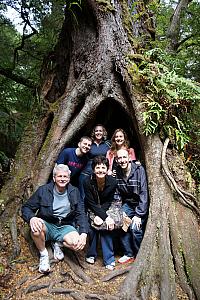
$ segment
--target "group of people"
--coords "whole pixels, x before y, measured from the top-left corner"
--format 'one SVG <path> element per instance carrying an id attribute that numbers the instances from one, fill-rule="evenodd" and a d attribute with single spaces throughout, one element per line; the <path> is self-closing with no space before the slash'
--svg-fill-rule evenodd
<path id="1" fill-rule="evenodd" d="M 137 254 L 143 237 L 148 211 L 148 198 L 146 174 L 144 168 L 139 161 L 137 161 L 134 149 L 130 147 L 126 133 L 122 128 L 116 129 L 110 141 L 107 140 L 107 132 L 103 125 L 99 124 L 94 127 L 91 137 L 83 136 L 80 140 L 77 148 L 65 148 L 58 157 L 53 170 L 53 180 L 37 189 L 35 193 L 22 205 L 22 217 L 30 225 L 32 238 L 36 246 L 40 253 L 39 272 L 45 273 L 50 271 L 50 264 L 48 252 L 46 246 L 48 240 L 51 244 L 55 259 L 60 260 L 64 259 L 63 246 L 69 248 L 74 251 L 78 251 L 84 249 L 87 243 L 86 256 L 86 263 L 94 264 L 97 257 L 98 251 L 97 247 L 99 238 L 101 243 L 103 262 L 107 269 L 112 270 L 115 268 L 115 256 L 113 244 L 113 232 L 115 232 L 115 222 L 106 212 L 114 201 L 120 201 L 124 215 L 131 221 L 128 230 L 119 229 L 121 243 L 124 253 L 123 257 L 119 258 L 118 263 L 125 263 L 134 261 Z M 90 221 L 88 214 L 89 210 L 95 214 L 94 223 L 100 226 L 104 221 L 107 229 L 99 231 L 92 227 Z"/>

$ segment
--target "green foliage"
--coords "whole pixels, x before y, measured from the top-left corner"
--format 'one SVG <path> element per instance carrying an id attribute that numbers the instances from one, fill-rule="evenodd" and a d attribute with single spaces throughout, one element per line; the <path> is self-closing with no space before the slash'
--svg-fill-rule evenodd
<path id="1" fill-rule="evenodd" d="M 53 1 L 23 1 L 24 6 L 20 8 L 20 2 L 12 3 L 12 7 L 18 12 L 22 11 L 26 19 L 30 21 L 31 26 L 36 30 L 37 34 L 34 34 L 22 42 L 22 34 L 18 32 L 12 23 L 5 15 L 6 8 L 11 4 L 8 0 L 4 6 L 0 6 L 0 22 L 1 26 L 0 37 L 0 68 L 5 68 L 11 70 L 22 77 L 32 81 L 38 86 L 40 82 L 40 71 L 42 67 L 44 59 L 56 44 L 64 18 L 64 7 L 65 1 L 57 0 Z M 12 157 L 15 153 L 16 147 L 20 140 L 24 129 L 28 121 L 33 118 L 32 114 L 36 107 L 41 107 L 37 94 L 30 89 L 21 84 L 17 83 L 10 79 L 0 75 L 0 138 L 2 142 L 0 149 L 7 156 Z M 25 37 L 33 32 L 32 28 L 24 23 L 24 31 Z M 19 49 L 16 56 L 14 62 L 14 54 L 16 49 Z M 26 21 L 21 19 L 22 22 Z"/>
<path id="2" fill-rule="evenodd" d="M 200 3 L 198 0 L 190 1 L 187 7 L 182 14 L 180 27 L 179 38 L 179 44 L 177 50 L 168 62 L 170 68 L 174 67 L 173 68 L 176 72 L 178 74 L 185 77 L 200 81 L 200 21 L 199 23 L 200 15 Z M 170 25 L 171 19 L 177 4 L 172 1 L 158 1 L 154 0 L 149 2 L 148 6 L 149 10 L 154 13 L 155 22 L 156 26 L 156 40 L 152 42 L 152 48 L 159 48 L 163 50 L 167 48 L 169 41 L 167 37 L 167 33 Z"/>
<path id="3" fill-rule="evenodd" d="M 180 150 L 183 150 L 185 146 L 190 140 L 190 134 L 191 129 L 191 120 L 194 115 L 194 110 L 199 109 L 200 91 L 200 85 L 193 81 L 180 76 L 168 67 L 169 56 L 160 49 L 156 48 L 146 52 L 142 61 L 137 67 L 137 73 L 134 77 L 134 82 L 145 95 L 144 103 L 147 110 L 143 113 L 144 121 L 144 132 L 146 135 L 158 132 L 162 138 L 170 137 L 171 142 Z M 136 70 L 135 62 L 132 63 Z"/>
<path id="4" fill-rule="evenodd" d="M 178 4 L 173 1 L 161 1 L 153 0 L 146 3 L 146 6 L 152 17 L 155 25 L 156 33 L 156 39 L 151 41 L 152 50 L 145 53 L 143 59 L 138 59 L 136 53 L 130 60 L 129 71 L 132 77 L 133 81 L 141 92 L 145 94 L 145 98 L 144 102 L 147 110 L 143 115 L 145 124 L 144 131 L 146 135 L 158 132 L 163 140 L 167 135 L 175 147 L 184 152 L 187 163 L 194 177 L 198 183 L 200 179 L 200 131 L 199 127 L 200 115 L 200 106 L 199 102 L 200 94 L 200 88 L 199 84 L 200 78 L 200 4 L 199 0 L 195 0 L 188 3 L 181 15 L 176 52 L 170 54 L 166 52 L 170 41 L 168 38 L 168 32 L 173 15 Z M 140 2 L 134 2 L 131 14 L 136 19 L 140 16 L 135 13 L 135 4 Z M 146 47 L 146 51 L 150 48 Z"/>

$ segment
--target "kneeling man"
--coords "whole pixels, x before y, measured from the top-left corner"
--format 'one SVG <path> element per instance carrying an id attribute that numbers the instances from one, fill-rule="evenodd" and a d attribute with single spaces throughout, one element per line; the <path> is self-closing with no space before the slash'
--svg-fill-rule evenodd
<path id="1" fill-rule="evenodd" d="M 50 271 L 50 265 L 48 252 L 45 246 L 45 241 L 51 241 L 54 252 L 54 258 L 60 260 L 64 259 L 64 255 L 60 247 L 60 245 L 70 248 L 71 250 L 78 251 L 83 249 L 86 243 L 88 228 L 88 222 L 85 213 L 81 208 L 80 196 L 78 188 L 75 187 L 70 184 L 70 171 L 67 165 L 59 164 L 53 168 L 53 181 L 49 183 L 39 187 L 26 203 L 23 204 L 22 209 L 22 218 L 30 225 L 31 231 L 31 235 L 40 254 L 39 272 L 45 273 Z"/>

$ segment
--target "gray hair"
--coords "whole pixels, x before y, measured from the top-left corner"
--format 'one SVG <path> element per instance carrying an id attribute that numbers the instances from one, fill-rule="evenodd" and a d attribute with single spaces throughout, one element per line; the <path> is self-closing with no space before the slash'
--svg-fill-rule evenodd
<path id="1" fill-rule="evenodd" d="M 53 173 L 53 177 L 55 177 L 57 172 L 60 171 L 68 172 L 69 176 L 71 173 L 71 172 L 68 166 L 64 164 L 57 164 L 54 166 Z"/>

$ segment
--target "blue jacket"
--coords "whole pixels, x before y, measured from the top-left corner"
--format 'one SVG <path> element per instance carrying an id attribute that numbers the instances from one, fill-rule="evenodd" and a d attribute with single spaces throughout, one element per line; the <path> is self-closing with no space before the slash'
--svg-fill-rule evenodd
<path id="1" fill-rule="evenodd" d="M 122 198 L 122 202 L 125 203 L 129 204 L 131 208 L 135 209 L 135 215 L 139 217 L 143 218 L 146 216 L 148 209 L 148 196 L 147 185 L 146 174 L 143 166 L 138 162 L 133 162 L 132 160 L 131 165 L 131 170 L 130 175 L 126 178 L 123 173 L 122 168 L 118 165 L 116 172 L 116 177 L 118 186 L 118 190 Z"/>
<path id="2" fill-rule="evenodd" d="M 54 198 L 53 195 L 54 181 L 50 182 L 50 183 L 40 186 L 32 196 L 23 204 L 22 209 L 22 217 L 28 224 L 32 217 L 36 216 L 50 223 L 58 225 L 70 225 L 78 227 L 79 233 L 88 233 L 88 229 L 89 227 L 86 214 L 82 208 L 82 205 L 80 201 L 80 197 L 79 190 L 73 186 L 69 183 L 67 187 L 68 195 L 71 206 L 71 210 L 69 214 L 64 218 L 53 217 L 53 202 Z"/>

